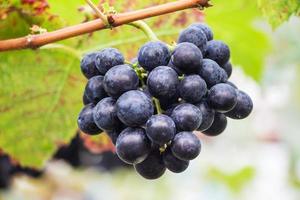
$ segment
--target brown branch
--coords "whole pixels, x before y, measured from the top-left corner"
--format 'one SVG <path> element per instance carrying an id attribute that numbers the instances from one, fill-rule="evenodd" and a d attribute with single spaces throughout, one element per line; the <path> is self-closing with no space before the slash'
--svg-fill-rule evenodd
<path id="1" fill-rule="evenodd" d="M 92 21 L 64 28 L 51 32 L 41 34 L 37 35 L 29 35 L 25 37 L 13 39 L 4 40 L 0 41 L 0 51 L 4 51 L 20 49 L 30 48 L 34 49 L 44 45 L 84 34 L 107 28 L 100 18 Z M 108 16 L 108 20 L 111 25 L 115 27 L 135 21 L 143 19 L 161 15 L 178 11 L 190 8 L 203 7 L 208 7 L 211 5 L 207 2 L 210 0 L 180 0 L 173 2 L 164 4 L 130 12 Z"/>

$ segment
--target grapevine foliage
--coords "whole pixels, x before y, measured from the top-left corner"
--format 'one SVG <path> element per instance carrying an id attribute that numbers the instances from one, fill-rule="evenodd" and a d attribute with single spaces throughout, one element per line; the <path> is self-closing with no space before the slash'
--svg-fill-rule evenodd
<path id="1" fill-rule="evenodd" d="M 269 23 L 273 26 L 273 28 L 277 27 L 284 22 L 288 20 L 290 16 L 294 15 L 299 16 L 300 12 L 300 2 L 297 0 L 258 0 L 258 5 L 262 12 L 264 16 L 268 19 Z"/>

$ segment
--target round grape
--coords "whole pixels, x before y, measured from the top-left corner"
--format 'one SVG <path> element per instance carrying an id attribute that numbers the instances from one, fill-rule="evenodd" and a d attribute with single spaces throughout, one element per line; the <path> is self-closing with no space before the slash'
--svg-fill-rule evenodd
<path id="1" fill-rule="evenodd" d="M 208 41 L 213 40 L 213 33 L 210 27 L 203 23 L 192 23 L 194 24 L 190 25 L 190 27 L 196 27 L 202 30 L 205 34 Z"/>
<path id="2" fill-rule="evenodd" d="M 201 150 L 201 145 L 200 141 L 196 135 L 195 135 L 191 132 L 181 132 L 177 134 L 176 134 L 171 145 L 171 150 L 175 157 L 176 156 L 178 159 L 183 160 L 192 160 L 196 158 L 199 154 Z"/>
<path id="3" fill-rule="evenodd" d="M 253 103 L 250 97 L 244 92 L 240 90 L 237 90 L 237 104 L 235 105 L 233 109 L 226 113 L 225 114 L 226 116 L 231 118 L 234 119 L 243 119 L 247 117 L 251 112 L 253 108 Z"/>
<path id="4" fill-rule="evenodd" d="M 227 112 L 233 109 L 237 102 L 237 94 L 236 89 L 229 85 L 224 83 L 221 83 L 216 85 L 211 88 L 208 94 L 208 100 L 209 104 L 211 107 L 219 112 Z"/>
<path id="5" fill-rule="evenodd" d="M 203 30 L 195 26 L 191 26 L 181 32 L 178 39 L 178 43 L 182 43 L 186 42 L 191 43 L 197 46 L 201 52 L 205 52 L 207 43 L 207 38 Z"/>
<path id="6" fill-rule="evenodd" d="M 200 126 L 199 126 L 197 130 L 199 131 L 203 131 L 208 129 L 212 124 L 214 120 L 215 111 L 209 107 L 209 106 L 206 100 L 203 100 L 203 101 L 196 105 L 200 110 L 202 114 L 202 122 Z"/>
<path id="7" fill-rule="evenodd" d="M 169 149 L 167 149 L 163 154 L 163 161 L 166 168 L 175 173 L 180 173 L 184 171 L 188 168 L 189 164 L 189 161 L 185 160 L 181 160 L 174 156 L 171 150 Z"/>
<path id="8" fill-rule="evenodd" d="M 101 75 L 97 68 L 95 64 L 96 56 L 98 52 L 92 52 L 94 53 L 89 53 L 84 55 L 82 59 L 80 64 L 81 70 L 84 76 L 88 79 L 89 79 L 95 76 L 100 75 Z"/>
<path id="9" fill-rule="evenodd" d="M 87 104 L 81 111 L 79 114 L 77 122 L 78 124 L 79 129 L 83 132 L 90 135 L 93 135 L 101 133 L 102 131 L 94 122 L 93 115 L 93 111 L 94 107 L 93 104 Z"/>
<path id="10" fill-rule="evenodd" d="M 108 70 L 115 66 L 124 64 L 124 58 L 120 51 L 114 48 L 106 48 L 98 52 L 96 56 L 95 64 L 99 72 L 104 75 Z"/>
<path id="11" fill-rule="evenodd" d="M 228 46 L 224 43 L 220 41 L 214 40 L 212 40 L 207 43 L 207 47 L 205 57 L 213 60 L 219 64 L 221 66 L 228 62 L 230 57 L 230 51 Z"/>
<path id="12" fill-rule="evenodd" d="M 132 90 L 127 92 L 120 96 L 116 103 L 117 109 L 117 115 L 120 120 L 125 124 L 128 126 L 132 126 L 132 127 L 144 125 L 151 116 L 153 115 L 154 111 L 153 105 L 151 100 L 147 95 L 140 91 L 136 90 Z"/>
<path id="13" fill-rule="evenodd" d="M 162 160 L 162 156 L 160 155 L 159 151 L 152 151 L 144 161 L 140 163 L 134 165 L 135 170 L 143 177 L 147 179 L 156 179 L 160 177 L 165 173 L 166 169 Z"/>
<path id="14" fill-rule="evenodd" d="M 170 53 L 168 48 L 166 44 L 162 43 L 163 42 L 156 41 L 154 42 L 152 41 L 147 43 L 142 46 L 138 53 L 138 59 L 139 65 L 143 67 L 145 70 L 150 71 L 159 66 L 166 66 L 168 63 L 170 59 Z"/>
<path id="15" fill-rule="evenodd" d="M 181 71 L 187 74 L 195 74 L 200 70 L 202 63 L 203 57 L 201 51 L 194 44 L 185 42 L 177 45 L 173 53 L 171 58 L 171 62 Z"/>
<path id="16" fill-rule="evenodd" d="M 138 88 L 139 80 L 139 79 L 136 73 L 129 65 L 125 64 L 123 65 L 119 65 L 112 68 L 105 74 L 103 82 L 104 82 L 104 88 L 107 93 L 108 94 L 112 97 L 116 98 L 118 97 L 127 91 L 131 90 L 135 90 Z"/>
<path id="17" fill-rule="evenodd" d="M 134 128 L 128 127 L 121 132 L 117 139 L 116 144 L 116 152 L 119 158 L 123 161 L 129 164 L 136 164 L 141 162 L 144 161 L 150 152 L 151 148 L 151 144 L 145 133 L 145 130 L 141 128 Z"/>
<path id="18" fill-rule="evenodd" d="M 116 105 L 115 106 L 116 101 L 110 97 L 108 97 L 103 99 L 95 106 L 94 111 L 94 115 L 93 113 L 94 120 L 97 126 L 103 130 L 112 130 L 121 125 L 121 123 L 117 116 Z"/>
<path id="19" fill-rule="evenodd" d="M 197 129 L 200 125 L 202 121 L 202 115 L 200 109 L 195 106 L 191 104 L 185 103 L 184 103 L 175 107 L 172 112 L 171 117 L 175 123 L 176 124 L 176 128 L 181 131 L 193 131 Z"/>
<path id="20" fill-rule="evenodd" d="M 186 101 L 191 103 L 195 103 L 200 102 L 203 97 L 207 92 L 207 86 L 205 81 L 198 75 L 188 75 L 190 76 L 185 76 L 183 80 L 180 83 L 178 88 L 179 90 L 180 96 Z"/>
<path id="21" fill-rule="evenodd" d="M 171 118 L 166 115 L 162 114 L 157 114 L 159 115 L 154 115 L 147 121 L 146 126 L 146 133 L 148 137 L 149 137 L 151 141 L 160 145 L 166 144 L 167 143 L 171 140 L 172 140 L 174 136 L 176 133 L 176 127 L 174 122 Z"/>
<path id="22" fill-rule="evenodd" d="M 150 72 L 150 73 L 147 80 L 147 84 L 149 92 L 155 97 L 158 98 L 164 98 L 169 99 L 175 96 L 177 91 L 177 87 L 179 83 L 178 76 L 176 72 L 171 68 L 166 66 L 159 66 Z"/>
<path id="23" fill-rule="evenodd" d="M 200 68 L 198 72 L 200 76 L 204 79 L 208 87 L 209 88 L 216 84 L 226 82 L 228 78 L 226 73 L 225 70 L 220 67 L 215 61 L 208 59 L 203 59 L 203 63 L 201 68 Z"/>
<path id="24" fill-rule="evenodd" d="M 87 98 L 87 101 L 88 99 L 90 103 L 91 102 L 95 104 L 97 104 L 99 101 L 108 96 L 104 89 L 103 84 L 103 76 L 99 75 L 100 76 L 95 76 L 90 79 L 89 80 L 85 88 L 85 90 L 84 92 Z"/>
<path id="25" fill-rule="evenodd" d="M 222 113 L 220 113 L 216 112 L 214 118 L 213 125 L 212 123 L 211 127 L 201 133 L 205 133 L 203 134 L 210 136 L 216 136 L 222 133 L 226 128 L 227 124 L 227 120 L 226 116 Z"/>
<path id="26" fill-rule="evenodd" d="M 227 63 L 221 66 L 226 72 L 229 79 L 230 75 L 231 77 L 232 71 L 232 64 L 229 62 L 227 62 Z"/>

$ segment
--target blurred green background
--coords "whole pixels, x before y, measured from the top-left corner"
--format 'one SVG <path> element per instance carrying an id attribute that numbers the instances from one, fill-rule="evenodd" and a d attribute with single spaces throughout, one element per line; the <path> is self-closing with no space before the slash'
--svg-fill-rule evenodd
<path id="1" fill-rule="evenodd" d="M 24 166 L 44 169 L 44 174 L 36 180 L 23 175 L 16 176 L 13 180 L 10 188 L 0 192 L 0 199 L 137 199 L 253 199 L 292 200 L 300 199 L 300 135 L 298 130 L 300 119 L 300 23 L 299 13 L 300 5 L 299 0 L 258 0 L 254 1 L 238 0 L 212 0 L 213 7 L 201 11 L 196 9 L 182 11 L 145 20 L 162 40 L 169 43 L 176 41 L 179 32 L 190 23 L 204 21 L 213 29 L 216 38 L 224 41 L 230 46 L 234 68 L 231 80 L 250 95 L 254 102 L 254 111 L 250 117 L 242 121 L 229 120 L 228 129 L 221 135 L 215 138 L 208 138 L 202 135 L 203 150 L 200 156 L 192 162 L 188 170 L 181 174 L 168 173 L 162 178 L 156 181 L 147 181 L 140 177 L 130 168 L 120 168 L 112 172 L 102 171 L 93 167 L 73 168 L 64 162 L 49 160 L 61 145 L 69 143 L 77 132 L 76 117 L 82 106 L 82 95 L 86 80 L 81 74 L 79 65 L 81 56 L 87 52 L 107 47 L 116 47 L 123 52 L 127 60 L 134 58 L 139 48 L 147 39 L 142 33 L 130 26 L 126 26 L 100 31 L 44 46 L 40 49 L 4 52 L 0 52 L 0 152 L 9 154 L 14 161 Z M 0 40 L 29 35 L 31 26 L 36 25 L 48 31 L 94 19 L 95 15 L 83 0 L 63 0 L 59 1 L 49 0 L 0 0 Z M 92 137 L 81 136 L 86 149 L 90 151 L 91 158 L 80 154 L 78 159 L 88 159 L 87 163 L 98 163 L 102 158 L 100 152 L 111 151 L 110 143 L 105 135 Z M 94 0 L 98 4 L 111 4 L 119 13 L 164 3 L 171 0 L 138 0 L 122 1 L 116 0 L 102 1 Z"/>

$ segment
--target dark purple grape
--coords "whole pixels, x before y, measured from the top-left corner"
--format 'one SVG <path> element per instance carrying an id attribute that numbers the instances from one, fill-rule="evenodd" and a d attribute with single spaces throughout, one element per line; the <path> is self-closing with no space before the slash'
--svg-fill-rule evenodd
<path id="1" fill-rule="evenodd" d="M 102 131 L 95 123 L 93 117 L 93 113 L 94 105 L 92 104 L 88 104 L 83 108 L 79 114 L 77 122 L 78 122 L 78 126 L 82 132 L 87 133 L 85 134 L 93 135 L 101 133 Z"/>
<path id="2" fill-rule="evenodd" d="M 89 80 L 85 88 L 84 95 L 86 95 L 88 101 L 94 104 L 97 104 L 99 101 L 108 96 L 104 89 L 103 84 L 103 76 L 99 75 L 100 76 L 95 76 L 89 79 Z"/>
<path id="3" fill-rule="evenodd" d="M 127 92 L 120 96 L 116 103 L 117 109 L 117 115 L 120 120 L 125 124 L 132 127 L 144 125 L 151 116 L 153 115 L 154 111 L 153 105 L 151 100 L 147 95 L 140 91 L 136 90 L 132 90 Z"/>
<path id="4" fill-rule="evenodd" d="M 184 171 L 188 168 L 189 165 L 189 161 L 183 160 L 178 159 L 177 157 L 173 155 L 172 151 L 168 148 L 163 154 L 163 161 L 166 168 L 175 173 L 180 173 Z"/>
<path id="5" fill-rule="evenodd" d="M 177 134 L 176 134 L 171 145 L 171 150 L 175 157 L 176 156 L 178 159 L 183 160 L 192 160 L 196 158 L 199 154 L 201 150 L 201 145 L 200 141 L 196 135 L 191 132 L 181 132 Z"/>
<path id="6" fill-rule="evenodd" d="M 123 94 L 124 93 L 130 90 L 134 90 L 138 89 L 139 79 L 136 73 L 129 65 L 125 64 L 124 65 L 120 65 L 112 67 L 109 71 L 105 74 L 103 82 L 104 82 L 104 88 L 107 93 L 108 94 L 112 97 L 116 98 Z"/>
<path id="7" fill-rule="evenodd" d="M 166 168 L 162 160 L 162 156 L 160 155 L 159 151 L 152 151 L 144 161 L 140 163 L 134 165 L 135 170 L 143 177 L 147 179 L 156 179 L 160 177 L 165 173 L 166 169 Z"/>
<path id="8" fill-rule="evenodd" d="M 202 115 L 200 109 L 195 106 L 191 104 L 185 103 L 184 103 L 175 107 L 173 111 L 172 112 L 171 117 L 175 123 L 176 124 L 176 128 L 181 131 L 193 131 L 197 129 L 201 124 L 202 120 Z"/>
<path id="9" fill-rule="evenodd" d="M 156 115 L 154 115 L 150 118 L 149 119 L 146 124 L 146 133 L 148 137 L 149 137 L 151 141 L 160 145 L 166 144 L 167 143 L 172 140 L 174 136 L 176 133 L 176 127 L 174 122 L 171 118 L 166 115 L 160 114 Z"/>
<path id="10" fill-rule="evenodd" d="M 227 112 L 233 109 L 237 102 L 237 94 L 236 89 L 229 85 L 224 83 L 220 83 L 212 87 L 208 93 L 208 97 L 207 97 L 210 107 L 218 111 L 219 112 Z"/>
<path id="11" fill-rule="evenodd" d="M 214 120 L 215 111 L 211 108 L 209 106 L 206 100 L 204 100 L 196 105 L 200 110 L 202 114 L 202 122 L 200 126 L 199 126 L 197 130 L 199 131 L 203 131 L 209 128 L 212 124 Z"/>
<path id="12" fill-rule="evenodd" d="M 228 78 L 231 76 L 232 72 L 232 64 L 229 62 L 227 62 L 227 63 L 221 66 L 219 67 L 221 67 L 226 71 Z"/>
<path id="13" fill-rule="evenodd" d="M 96 56 L 98 52 L 93 52 L 91 53 L 85 54 L 82 59 L 80 64 L 81 70 L 84 76 L 88 79 L 92 78 L 93 77 L 101 74 L 96 67 L 95 63 L 96 57 Z"/>
<path id="14" fill-rule="evenodd" d="M 226 113 L 225 114 L 226 116 L 231 118 L 234 119 L 243 119 L 247 117 L 251 112 L 253 108 L 253 103 L 249 95 L 248 95 L 244 92 L 240 90 L 236 90 L 237 92 L 237 103 L 234 107 L 233 109 Z"/>
<path id="15" fill-rule="evenodd" d="M 177 87 L 179 83 L 178 76 L 176 72 L 171 68 L 166 66 L 160 66 L 158 67 L 157 67 L 153 70 L 150 73 L 147 80 L 147 84 L 149 92 L 155 97 L 158 98 L 162 98 L 169 99 L 175 96 L 177 91 Z"/>
<path id="16" fill-rule="evenodd" d="M 200 68 L 198 72 L 200 76 L 204 79 L 208 87 L 209 88 L 216 84 L 226 82 L 228 78 L 226 73 L 225 70 L 220 67 L 215 61 L 208 59 L 203 59 L 203 63 L 201 68 Z"/>
<path id="17" fill-rule="evenodd" d="M 136 164 L 141 162 L 144 161 L 150 152 L 151 148 L 151 144 L 145 133 L 145 130 L 141 128 L 134 128 L 128 127 L 121 132 L 117 139 L 116 144 L 116 152 L 120 159 L 125 162 L 129 164 Z"/>
<path id="18" fill-rule="evenodd" d="M 189 76 L 185 76 L 183 80 L 181 80 L 181 81 L 178 88 L 179 89 L 180 97 L 186 101 L 191 103 L 195 103 L 200 102 L 203 97 L 207 92 L 207 86 L 205 81 L 198 75 L 187 75 Z"/>
<path id="19" fill-rule="evenodd" d="M 98 127 L 102 129 L 103 130 L 113 130 L 121 125 L 121 123 L 117 116 L 116 103 L 116 102 L 113 98 L 109 97 L 103 99 L 94 107 L 94 111 L 93 115 L 94 121 Z"/>
<path id="20" fill-rule="evenodd" d="M 201 52 L 205 52 L 206 47 L 207 43 L 207 38 L 205 32 L 201 29 L 195 26 L 191 26 L 181 32 L 178 39 L 178 43 L 182 43 L 186 42 L 191 43 L 197 46 Z"/>
<path id="21" fill-rule="evenodd" d="M 220 41 L 214 40 L 210 40 L 212 41 L 207 42 L 207 47 L 206 51 L 205 58 L 208 58 L 213 60 L 219 64 L 221 66 L 228 62 L 230 57 L 230 51 L 228 46 L 224 43 Z"/>
<path id="22" fill-rule="evenodd" d="M 105 48 L 97 53 L 95 62 L 96 66 L 100 73 L 104 75 L 108 70 L 115 66 L 124 64 L 124 58 L 120 51 L 114 48 Z"/>
<path id="23" fill-rule="evenodd" d="M 145 70 L 150 71 L 159 66 L 166 66 L 168 63 L 170 59 L 170 53 L 168 48 L 166 44 L 162 43 L 163 42 L 156 41 L 154 42 L 152 41 L 147 43 L 142 46 L 138 53 L 138 59 L 139 65 L 143 67 Z"/>
<path id="24" fill-rule="evenodd" d="M 226 128 L 227 124 L 227 120 L 226 116 L 222 113 L 220 113 L 216 112 L 214 118 L 213 124 L 206 130 L 201 133 L 203 133 L 208 136 L 216 136 L 222 133 Z"/>
<path id="25" fill-rule="evenodd" d="M 194 44 L 185 42 L 183 43 L 178 44 L 173 53 L 171 58 L 171 62 L 181 71 L 184 73 L 189 74 L 195 74 L 200 70 L 202 63 L 202 59 L 203 57 L 201 51 Z"/>
<path id="26" fill-rule="evenodd" d="M 208 41 L 213 40 L 213 33 L 209 26 L 205 25 L 207 24 L 201 23 L 194 23 L 189 26 L 191 27 L 196 27 L 202 30 L 205 34 Z"/>

